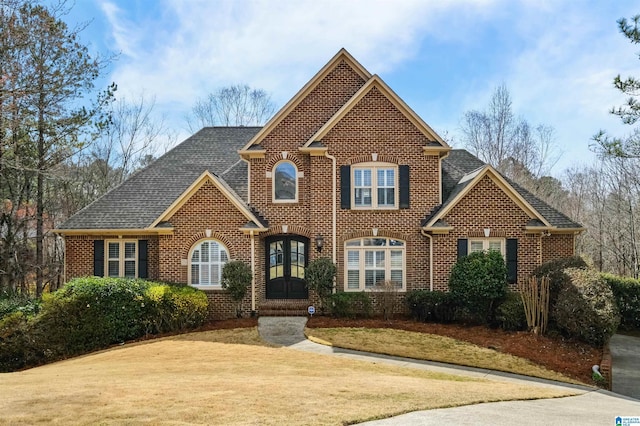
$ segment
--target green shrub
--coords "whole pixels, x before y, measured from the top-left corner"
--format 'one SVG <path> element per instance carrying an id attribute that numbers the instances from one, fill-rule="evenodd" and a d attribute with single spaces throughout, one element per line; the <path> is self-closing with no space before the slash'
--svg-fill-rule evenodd
<path id="1" fill-rule="evenodd" d="M 586 269 L 570 268 L 564 270 L 570 280 L 570 285 L 565 286 L 559 293 L 554 311 L 554 315 L 558 328 L 567 335 L 578 339 L 597 347 L 602 346 L 615 332 L 620 321 L 613 294 L 607 283 L 598 272 Z"/>
<path id="2" fill-rule="evenodd" d="M 251 268 L 245 263 L 239 260 L 231 261 L 224 265 L 222 273 L 222 288 L 225 288 L 237 305 L 236 310 L 236 315 L 238 318 L 242 317 L 242 302 L 252 281 L 252 275 Z"/>
<path id="3" fill-rule="evenodd" d="M 602 274 L 602 278 L 607 282 L 611 289 L 619 311 L 621 318 L 620 328 L 624 330 L 640 330 L 640 280 L 629 278 L 616 276 L 611 274 Z"/>
<path id="4" fill-rule="evenodd" d="M 155 283 L 150 286 L 145 295 L 147 296 L 152 307 L 147 324 L 152 324 L 153 328 L 147 328 L 147 332 L 154 333 L 161 333 L 179 331 L 195 328 L 203 324 L 207 318 L 208 300 L 205 293 L 189 286 L 179 285 L 157 284 Z"/>
<path id="5" fill-rule="evenodd" d="M 44 295 L 41 312 L 31 319 L 23 312 L 14 312 L 0 321 L 0 371 L 12 371 L 107 347 L 113 344 L 142 337 L 146 334 L 180 330 L 201 325 L 206 318 L 208 301 L 204 293 L 192 287 L 171 285 L 140 280 L 92 277 L 73 280 L 56 293 Z"/>
<path id="6" fill-rule="evenodd" d="M 524 306 L 520 293 L 516 292 L 508 292 L 505 298 L 496 310 L 496 324 L 501 328 L 508 331 L 518 331 L 527 329 L 527 323 Z"/>
<path id="7" fill-rule="evenodd" d="M 560 291 L 569 283 L 569 278 L 564 272 L 565 269 L 570 268 L 586 269 L 588 267 L 585 261 L 580 256 L 573 256 L 559 259 L 547 262 L 539 266 L 533 271 L 532 275 L 540 279 L 546 276 L 549 276 L 549 312 L 552 313 Z"/>
<path id="8" fill-rule="evenodd" d="M 449 281 L 449 288 L 452 295 L 469 313 L 473 322 L 492 323 L 495 316 L 495 310 L 501 300 L 505 297 L 507 290 L 507 272 L 506 265 L 502 256 L 499 252 L 491 250 L 487 252 L 475 252 L 460 258 L 452 268 Z"/>
<path id="9" fill-rule="evenodd" d="M 372 304 L 369 295 L 365 292 L 338 292 L 330 295 L 328 302 L 330 306 L 331 312 L 334 317 L 344 318 L 370 317 L 372 310 Z"/>
<path id="10" fill-rule="evenodd" d="M 413 290 L 407 294 L 406 301 L 410 311 L 411 316 L 417 321 L 426 322 L 432 321 L 445 323 L 454 321 L 455 318 L 457 305 L 455 299 L 451 293 L 442 291 L 418 290 Z"/>
<path id="11" fill-rule="evenodd" d="M 316 293 L 320 299 L 321 311 L 326 307 L 333 293 L 334 282 L 337 272 L 337 267 L 330 258 L 322 257 L 314 260 L 309 263 L 305 271 L 305 278 L 308 288 Z"/>

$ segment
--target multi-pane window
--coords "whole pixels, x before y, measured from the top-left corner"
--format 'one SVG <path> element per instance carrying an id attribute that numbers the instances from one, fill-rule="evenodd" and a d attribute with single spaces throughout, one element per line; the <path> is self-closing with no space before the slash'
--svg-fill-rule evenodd
<path id="1" fill-rule="evenodd" d="M 222 244 L 214 240 L 207 240 L 201 242 L 192 249 L 190 261 L 190 272 L 189 283 L 194 286 L 211 287 L 221 287 L 222 269 L 229 259 L 227 250 Z"/>
<path id="2" fill-rule="evenodd" d="M 468 252 L 471 253 L 483 251 L 497 251 L 501 253 L 504 258 L 505 254 L 505 248 L 504 239 L 488 238 L 481 238 L 479 239 L 469 239 L 469 248 Z"/>
<path id="3" fill-rule="evenodd" d="M 397 207 L 397 171 L 395 166 L 386 165 L 384 166 L 359 166 L 353 168 L 353 208 L 393 208 Z"/>
<path id="4" fill-rule="evenodd" d="M 137 274 L 137 241 L 107 241 L 106 269 L 108 277 L 117 277 L 136 278 Z"/>
<path id="5" fill-rule="evenodd" d="M 398 289 L 405 289 L 405 245 L 404 241 L 388 238 L 365 238 L 347 241 L 345 245 L 345 291 L 357 291 L 373 289 L 387 281 L 393 282 Z"/>
<path id="6" fill-rule="evenodd" d="M 272 172 L 273 188 L 273 198 L 274 202 L 296 202 L 298 198 L 297 169 L 293 163 L 289 161 L 283 161 L 278 163 L 277 163 Z"/>

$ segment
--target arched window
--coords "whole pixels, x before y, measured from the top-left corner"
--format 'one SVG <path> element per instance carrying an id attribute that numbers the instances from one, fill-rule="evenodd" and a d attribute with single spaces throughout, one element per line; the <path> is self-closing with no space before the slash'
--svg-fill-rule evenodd
<path id="1" fill-rule="evenodd" d="M 228 251 L 221 243 L 215 240 L 204 240 L 195 245 L 191 250 L 189 270 L 189 284 L 198 287 L 212 287 L 221 288 L 222 269 L 229 259 Z"/>
<path id="2" fill-rule="evenodd" d="M 298 202 L 298 183 L 297 181 L 298 175 L 296 166 L 291 161 L 281 161 L 274 166 L 272 174 L 273 188 L 273 202 Z"/>
<path id="3" fill-rule="evenodd" d="M 405 241 L 389 238 L 367 237 L 369 238 L 354 239 L 345 242 L 345 291 L 377 290 L 386 281 L 393 282 L 399 291 L 406 290 L 405 273 Z"/>

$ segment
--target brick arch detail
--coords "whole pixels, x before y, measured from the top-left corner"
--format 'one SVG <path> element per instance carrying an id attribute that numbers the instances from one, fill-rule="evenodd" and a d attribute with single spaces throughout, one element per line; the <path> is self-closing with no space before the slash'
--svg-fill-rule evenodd
<path id="1" fill-rule="evenodd" d="M 355 231 L 344 234 L 340 237 L 339 242 L 340 244 L 344 244 L 346 241 L 354 239 L 371 237 L 375 238 L 375 237 L 371 228 L 363 230 Z M 378 229 L 377 237 L 391 238 L 406 241 L 409 239 L 407 235 L 394 231 L 382 229 Z"/>
<path id="2" fill-rule="evenodd" d="M 182 259 L 189 259 L 189 252 L 195 245 L 201 241 L 206 240 L 217 240 L 223 243 L 229 252 L 230 258 L 235 258 L 234 248 L 228 239 L 224 236 L 217 232 L 213 231 L 211 232 L 211 236 L 207 237 L 204 230 L 193 235 L 189 240 L 185 248 L 183 248 Z"/>
<path id="3" fill-rule="evenodd" d="M 303 167 L 301 160 L 294 154 L 288 151 L 287 159 L 284 158 L 281 153 L 271 156 L 267 164 L 267 169 L 271 171 L 277 162 L 284 161 L 289 161 L 293 163 L 299 171 Z"/>
<path id="4" fill-rule="evenodd" d="M 374 161 L 371 155 L 367 154 L 368 155 L 362 155 L 350 158 L 346 160 L 346 164 L 353 165 L 360 163 L 376 162 L 380 162 L 396 164 L 400 164 L 400 160 L 398 157 L 380 154 L 379 153 L 377 159 L 378 160 Z"/>
<path id="5" fill-rule="evenodd" d="M 270 228 L 269 231 L 259 234 L 263 237 L 275 235 L 301 235 L 310 239 L 313 237 L 309 229 L 302 226 L 294 225 L 288 225 L 288 232 L 286 233 L 283 231 L 282 226 L 275 226 Z"/>

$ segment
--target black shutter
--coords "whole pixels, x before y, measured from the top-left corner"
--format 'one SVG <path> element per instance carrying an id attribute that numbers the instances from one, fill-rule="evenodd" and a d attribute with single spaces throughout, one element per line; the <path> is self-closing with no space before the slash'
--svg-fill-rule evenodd
<path id="1" fill-rule="evenodd" d="M 94 257 L 93 274 L 98 277 L 104 277 L 104 240 L 93 240 Z"/>
<path id="2" fill-rule="evenodd" d="M 458 239 L 457 242 L 457 256 L 459 260 L 461 258 L 468 255 L 468 240 L 466 239 Z"/>
<path id="3" fill-rule="evenodd" d="M 409 165 L 399 165 L 399 209 L 409 209 Z"/>
<path id="4" fill-rule="evenodd" d="M 341 184 L 340 182 L 341 198 L 341 209 L 350 209 L 351 205 L 351 201 L 350 197 L 351 193 L 350 177 L 351 177 L 350 169 L 350 165 L 344 165 L 340 167 L 340 176 Z"/>
<path id="5" fill-rule="evenodd" d="M 507 282 L 511 284 L 517 282 L 518 245 L 518 239 L 506 239 L 506 254 L 507 276 Z"/>
<path id="6" fill-rule="evenodd" d="M 138 240 L 138 278 L 148 278 L 148 240 Z"/>

